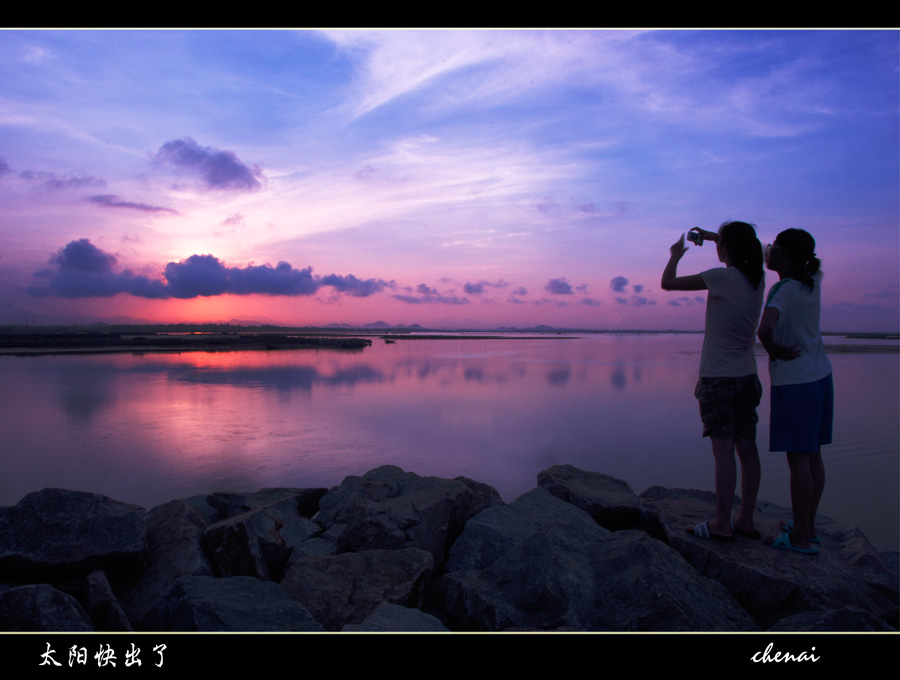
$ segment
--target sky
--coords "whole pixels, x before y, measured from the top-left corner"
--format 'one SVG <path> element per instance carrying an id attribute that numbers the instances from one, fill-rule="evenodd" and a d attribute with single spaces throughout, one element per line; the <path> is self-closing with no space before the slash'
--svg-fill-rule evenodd
<path id="1" fill-rule="evenodd" d="M 706 293 L 665 292 L 658 284 L 672 244 L 692 226 L 714 230 L 727 219 L 753 223 L 764 246 L 785 228 L 804 228 L 815 237 L 823 271 L 822 330 L 896 332 L 900 329 L 900 32 L 884 30 L 664 30 L 348 30 L 3 30 L 0 59 L 0 323 L 167 322 L 252 322 L 302 326 L 377 322 L 433 328 L 552 327 L 609 330 L 702 330 Z M 677 273 L 690 275 L 721 265 L 708 243 L 687 251 Z"/>

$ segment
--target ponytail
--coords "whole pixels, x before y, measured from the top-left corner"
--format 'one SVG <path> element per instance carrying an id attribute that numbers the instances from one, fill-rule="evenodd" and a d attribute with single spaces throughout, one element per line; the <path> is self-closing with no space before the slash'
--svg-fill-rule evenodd
<path id="1" fill-rule="evenodd" d="M 745 222 L 732 221 L 723 223 L 719 230 L 719 239 L 727 248 L 734 266 L 739 270 L 755 289 L 760 287 L 764 275 L 762 246 L 757 237 L 754 226 Z"/>
<path id="2" fill-rule="evenodd" d="M 803 230 L 791 228 L 781 232 L 776 238 L 775 244 L 785 252 L 791 264 L 791 274 L 796 277 L 807 287 L 811 290 L 814 288 L 814 278 L 820 271 L 821 263 L 814 251 L 816 246 L 815 241 L 809 233 Z"/>

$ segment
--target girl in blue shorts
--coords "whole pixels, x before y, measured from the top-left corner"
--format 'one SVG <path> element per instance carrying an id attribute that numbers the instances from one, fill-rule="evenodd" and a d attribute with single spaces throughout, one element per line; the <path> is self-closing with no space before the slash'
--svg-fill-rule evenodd
<path id="1" fill-rule="evenodd" d="M 794 522 L 784 525 L 785 532 L 766 540 L 774 547 L 817 555 L 819 539 L 815 527 L 815 516 L 824 489 L 825 475 L 821 446 L 832 442 L 833 395 L 832 366 L 826 354 L 820 328 L 820 302 L 821 280 L 820 263 L 815 254 L 815 241 L 811 235 L 799 228 L 782 231 L 766 251 L 767 268 L 778 273 L 780 279 L 769 292 L 758 331 L 758 336 L 769 356 L 771 395 L 770 451 L 786 451 L 791 475 L 790 484 Z"/>
<path id="2" fill-rule="evenodd" d="M 715 461 L 716 515 L 715 519 L 687 528 L 690 534 L 703 538 L 733 540 L 735 533 L 758 538 L 753 518 L 760 481 L 760 465 L 756 443 L 757 408 L 763 391 L 758 378 L 754 344 L 764 293 L 763 251 L 753 226 L 744 222 L 725 222 L 716 233 L 694 227 L 702 241 L 714 241 L 718 258 L 725 266 L 686 276 L 677 276 L 677 264 L 686 251 L 684 236 L 670 248 L 670 259 L 661 279 L 662 289 L 683 291 L 708 290 L 705 331 L 695 395 L 699 402 L 704 436 L 710 437 Z M 741 506 L 736 518 L 731 516 L 737 473 L 735 450 L 741 463 Z"/>

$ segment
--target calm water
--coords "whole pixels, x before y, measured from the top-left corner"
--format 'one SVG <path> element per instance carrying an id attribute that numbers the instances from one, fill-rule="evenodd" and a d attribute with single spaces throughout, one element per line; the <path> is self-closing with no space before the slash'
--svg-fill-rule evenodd
<path id="1" fill-rule="evenodd" d="M 27 493 L 50 485 L 92 491 L 149 508 L 171 499 L 222 490 L 254 490 L 267 486 L 329 486 L 388 462 L 421 475 L 466 476 L 493 485 L 507 502 L 535 486 L 538 471 L 563 462 L 625 479 L 638 494 L 651 485 L 714 489 L 711 447 L 703 438 L 694 394 L 701 334 L 662 335 L 593 335 L 572 339 L 472 339 L 375 341 L 364 351 L 305 350 L 254 352 L 71 356 L 0 357 L 0 505 L 12 505 Z M 897 550 L 900 516 L 900 373 L 897 354 L 831 354 L 835 371 L 836 409 L 834 443 L 825 449 L 828 479 L 820 512 L 861 528 L 880 550 Z M 766 394 L 760 407 L 760 446 L 764 474 L 759 498 L 790 506 L 785 454 L 767 453 L 768 381 L 764 357 L 758 359 Z"/>

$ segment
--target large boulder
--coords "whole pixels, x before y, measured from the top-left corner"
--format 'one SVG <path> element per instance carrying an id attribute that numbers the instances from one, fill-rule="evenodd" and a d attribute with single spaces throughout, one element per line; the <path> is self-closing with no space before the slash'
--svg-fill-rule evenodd
<path id="1" fill-rule="evenodd" d="M 75 598 L 47 584 L 33 584 L 13 588 L 0 594 L 0 631 L 45 631 L 50 632 L 93 631 L 94 627 L 87 613 Z"/>
<path id="2" fill-rule="evenodd" d="M 263 581 L 247 576 L 216 578 L 205 576 L 193 576 L 177 579 L 168 596 L 169 616 L 172 631 L 204 631 L 235 632 L 265 631 L 276 632 L 296 631 L 319 632 L 323 630 L 302 604 L 290 598 L 278 584 Z"/>
<path id="3" fill-rule="evenodd" d="M 695 572 L 673 549 L 639 531 L 621 531 L 599 541 L 586 541 L 573 537 L 566 526 L 547 524 L 508 551 L 488 568 L 448 573 L 435 582 L 436 606 L 455 629 L 484 631 L 515 630 L 645 631 L 742 631 L 759 629 L 752 619 L 721 586 Z"/>
<path id="4" fill-rule="evenodd" d="M 328 489 L 323 488 L 303 488 L 275 487 L 261 489 L 255 492 L 219 492 L 211 494 L 206 497 L 207 503 L 218 511 L 219 515 L 216 521 L 245 513 L 252 510 L 291 498 L 296 502 L 298 515 L 311 518 L 318 510 L 318 502 Z"/>
<path id="5" fill-rule="evenodd" d="M 182 576 L 211 576 L 215 574 L 215 570 L 205 551 L 205 531 L 209 522 L 209 514 L 204 507 L 188 499 L 172 501 L 152 509 L 149 514 L 147 526 L 148 549 L 147 554 L 148 568 L 129 579 L 121 579 L 119 588 L 121 604 L 133 626 L 139 630 L 164 630 L 166 626 L 166 595 L 173 582 Z"/>
<path id="6" fill-rule="evenodd" d="M 452 544 L 460 534 L 467 521 L 485 509 L 503 504 L 499 494 L 490 486 L 461 477 L 450 479 L 422 477 L 393 466 L 382 466 L 360 477 L 352 476 L 345 478 L 341 485 L 333 488 L 320 500 L 319 513 L 314 518 L 326 531 L 326 535 L 336 537 L 338 552 L 380 549 L 420 548 L 431 553 L 437 566 L 443 563 Z"/>
<path id="7" fill-rule="evenodd" d="M 791 615 L 782 619 L 769 629 L 769 632 L 845 632 L 849 631 L 858 632 L 896 632 L 896 629 L 890 626 L 877 616 L 872 613 L 851 605 L 847 605 L 836 610 L 818 611 L 809 611 Z"/>
<path id="8" fill-rule="evenodd" d="M 314 618 L 328 630 L 339 631 L 347 624 L 360 624 L 383 602 L 417 608 L 422 607 L 434 565 L 433 556 L 428 552 L 414 547 L 395 550 L 368 550 L 356 553 L 343 553 L 331 556 L 308 555 L 292 561 L 280 584 L 286 592 L 310 611 Z"/>
<path id="9" fill-rule="evenodd" d="M 127 617 L 124 613 L 103 571 L 95 571 L 87 576 L 87 591 L 86 596 L 88 612 L 97 629 L 103 631 L 131 632 L 133 629 Z"/>
<path id="10" fill-rule="evenodd" d="M 290 497 L 263 505 L 213 524 L 206 529 L 205 536 L 213 560 L 223 576 L 249 575 L 264 580 L 279 581 L 292 551 L 297 545 L 321 532 L 321 528 L 309 519 L 299 514 L 296 498 Z"/>
<path id="11" fill-rule="evenodd" d="M 342 632 L 449 632 L 439 619 L 418 609 L 405 607 L 387 602 L 382 602 L 361 624 L 347 624 L 342 627 Z"/>
<path id="12" fill-rule="evenodd" d="M 572 504 L 588 513 L 598 524 L 612 531 L 638 528 L 638 498 L 627 482 L 602 473 L 585 471 L 570 465 L 555 465 L 539 473 L 537 479 L 539 488 L 545 489 L 557 498 Z"/>
<path id="13" fill-rule="evenodd" d="M 51 581 L 83 576 L 100 569 L 110 576 L 142 569 L 146 566 L 146 510 L 138 506 L 120 502 L 99 494 L 51 488 L 28 494 L 15 506 L 0 508 L 0 574 L 16 576 L 34 582 L 44 580 Z"/>
<path id="14" fill-rule="evenodd" d="M 453 545 L 446 566 L 446 571 L 482 570 L 494 563 L 508 551 L 546 525 L 563 526 L 570 536 L 586 542 L 599 541 L 611 535 L 609 531 L 596 524 L 586 512 L 555 497 L 543 489 L 535 489 L 524 494 L 508 505 L 488 508 L 469 521 L 460 537 Z"/>
<path id="15" fill-rule="evenodd" d="M 869 611 L 896 628 L 898 611 L 898 582 L 881 560 L 876 550 L 857 528 L 838 525 L 827 518 L 817 518 L 817 528 L 822 540 L 820 552 L 814 556 L 770 548 L 762 541 L 738 536 L 733 542 L 714 541 L 689 535 L 685 528 L 712 518 L 715 512 L 715 493 L 703 491 L 665 488 L 656 486 L 642 493 L 639 499 L 641 525 L 644 530 L 667 543 L 684 557 L 697 571 L 722 584 L 750 612 L 763 628 L 767 629 L 785 617 L 803 612 L 837 610 L 850 605 Z M 792 519 L 791 509 L 760 501 L 756 507 L 755 522 L 763 536 L 781 533 L 780 522 Z"/>

